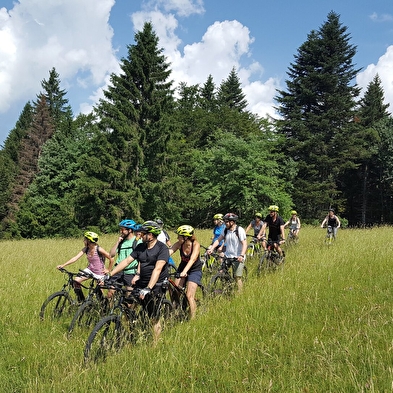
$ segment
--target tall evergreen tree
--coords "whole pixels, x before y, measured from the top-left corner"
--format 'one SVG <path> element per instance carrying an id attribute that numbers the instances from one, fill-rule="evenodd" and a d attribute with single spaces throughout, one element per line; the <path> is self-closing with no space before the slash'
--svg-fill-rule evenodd
<path id="1" fill-rule="evenodd" d="M 112 74 L 109 87 L 104 93 L 104 99 L 101 99 L 96 109 L 100 121 L 99 125 L 103 135 L 97 140 L 97 156 L 101 161 L 93 166 L 95 172 L 88 175 L 96 180 L 93 186 L 98 188 L 105 202 L 102 210 L 96 209 L 102 223 L 113 223 L 126 216 L 138 219 L 150 212 L 152 193 L 152 184 L 161 184 L 166 162 L 164 155 L 171 134 L 169 121 L 166 114 L 173 109 L 173 92 L 171 88 L 172 82 L 168 80 L 171 72 L 162 51 L 158 46 L 158 40 L 151 23 L 145 23 L 142 31 L 136 33 L 134 45 L 128 46 L 128 57 L 121 60 L 121 75 Z M 143 205 L 144 198 L 149 202 Z M 95 197 L 90 201 L 95 204 Z"/>
<path id="2" fill-rule="evenodd" d="M 235 68 L 232 69 L 227 79 L 222 82 L 219 88 L 218 93 L 218 100 L 221 106 L 226 106 L 231 109 L 235 109 L 240 112 L 245 110 L 247 106 L 247 101 L 241 87 L 240 81 Z"/>
<path id="3" fill-rule="evenodd" d="M 287 91 L 281 90 L 276 98 L 279 105 L 277 109 L 282 118 L 277 123 L 280 132 L 285 138 L 282 148 L 286 155 L 292 158 L 297 165 L 298 175 L 294 180 L 294 202 L 305 218 L 315 218 L 323 214 L 329 206 L 334 205 L 340 210 L 344 204 L 341 194 L 345 185 L 340 182 L 340 176 L 349 169 L 357 166 L 356 159 L 362 154 L 357 148 L 359 140 L 358 125 L 353 122 L 356 104 L 355 98 L 359 95 L 359 88 L 352 83 L 358 71 L 352 63 L 357 48 L 350 44 L 350 37 L 345 26 L 340 23 L 338 14 L 330 11 L 326 21 L 319 30 L 310 33 L 306 42 L 302 44 L 288 72 Z"/>
<path id="4" fill-rule="evenodd" d="M 377 74 L 369 84 L 363 97 L 360 101 L 360 108 L 355 118 L 355 122 L 359 123 L 360 128 L 362 135 L 363 150 L 364 154 L 359 158 L 359 167 L 347 173 L 345 181 L 346 187 L 344 193 L 347 199 L 347 206 L 348 218 L 350 222 L 364 225 L 372 223 L 379 222 L 382 213 L 380 207 L 380 200 L 377 204 L 374 195 L 378 195 L 381 189 L 380 178 L 381 169 L 377 167 L 382 163 L 378 160 L 380 144 L 380 136 L 375 126 L 383 119 L 389 119 L 388 109 L 389 105 L 384 103 L 384 94 L 380 79 Z"/>

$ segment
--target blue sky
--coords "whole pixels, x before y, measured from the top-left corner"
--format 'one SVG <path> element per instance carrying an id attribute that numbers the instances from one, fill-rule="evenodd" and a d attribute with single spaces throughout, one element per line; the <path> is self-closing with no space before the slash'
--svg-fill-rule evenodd
<path id="1" fill-rule="evenodd" d="M 0 145 L 14 126 L 26 102 L 35 99 L 41 88 L 41 80 L 48 78 L 51 67 L 56 67 L 70 103 L 75 114 L 89 112 L 108 84 L 110 72 L 118 72 L 119 60 L 127 54 L 127 45 L 133 43 L 135 31 L 142 29 L 144 21 L 151 20 L 173 71 L 171 76 L 176 85 L 181 81 L 189 84 L 204 83 L 210 73 L 218 86 L 235 66 L 252 112 L 262 115 L 272 114 L 276 89 L 285 89 L 286 72 L 298 49 L 312 30 L 317 30 L 325 21 L 330 10 L 340 14 L 341 23 L 348 28 L 352 44 L 358 47 L 354 62 L 362 70 L 357 77 L 357 82 L 364 90 L 377 72 L 381 78 L 386 100 L 393 112 L 393 0 L 360 1 L 356 0 L 278 0 L 274 1 L 254 0 L 235 1 L 231 0 L 52 0 L 1 0 L 0 7 Z"/>

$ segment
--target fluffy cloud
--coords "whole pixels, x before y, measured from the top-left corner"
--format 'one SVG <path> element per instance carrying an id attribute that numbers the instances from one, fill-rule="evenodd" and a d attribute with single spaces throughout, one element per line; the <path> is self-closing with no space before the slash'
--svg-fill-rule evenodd
<path id="1" fill-rule="evenodd" d="M 110 10 L 114 4 L 114 0 L 85 0 L 81 2 L 77 0 L 59 0 L 55 1 L 31 0 L 19 0 L 10 11 L 5 8 L 0 8 L 0 89 L 2 93 L 0 97 L 0 112 L 6 112 L 12 104 L 19 100 L 29 101 L 41 90 L 40 81 L 47 77 L 50 69 L 55 67 L 67 89 L 76 84 L 81 88 L 88 88 L 101 85 L 110 70 L 118 70 L 118 63 L 111 43 L 113 31 L 108 22 Z"/>
<path id="2" fill-rule="evenodd" d="M 370 64 L 363 72 L 359 73 L 356 79 L 358 84 L 362 89 L 363 93 L 367 88 L 368 84 L 372 81 L 375 75 L 378 74 L 381 80 L 381 83 L 384 90 L 385 101 L 390 104 L 388 111 L 393 113 L 393 46 L 389 46 L 386 51 L 384 55 L 379 58 L 377 64 Z"/>

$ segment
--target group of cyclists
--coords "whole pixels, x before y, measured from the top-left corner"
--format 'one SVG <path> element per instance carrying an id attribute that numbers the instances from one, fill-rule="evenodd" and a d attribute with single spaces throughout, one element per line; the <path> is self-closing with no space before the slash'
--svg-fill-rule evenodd
<path id="1" fill-rule="evenodd" d="M 153 302 L 148 302 L 149 298 L 164 294 L 163 283 L 169 277 L 168 264 L 172 255 L 179 250 L 180 258 L 180 263 L 177 269 L 175 284 L 182 287 L 186 287 L 186 294 L 190 307 L 190 318 L 195 317 L 196 307 L 195 295 L 197 287 L 201 284 L 202 274 L 202 265 L 200 257 L 200 250 L 201 246 L 196 237 L 194 228 L 189 225 L 182 225 L 176 229 L 177 241 L 172 245 L 160 219 L 146 221 L 141 225 L 130 219 L 124 219 L 119 224 L 120 235 L 109 252 L 98 245 L 99 236 L 93 232 L 85 232 L 83 238 L 84 246 L 79 253 L 57 268 L 61 269 L 75 262 L 85 254 L 89 263 L 84 271 L 87 275 L 81 274 L 74 279 L 74 289 L 79 301 L 83 301 L 83 293 L 81 289 L 81 284 L 89 274 L 103 283 L 118 281 L 128 289 L 140 289 L 140 300 L 146 302 L 147 311 L 153 322 L 154 337 L 158 338 L 161 328 L 159 319 L 153 320 L 157 310 L 150 306 Z M 207 250 L 208 255 L 217 251 L 227 258 L 233 258 L 233 274 L 240 292 L 243 286 L 242 278 L 247 248 L 247 231 L 253 230 L 253 241 L 259 241 L 265 250 L 270 243 L 279 253 L 279 264 L 283 261 L 285 255 L 281 247 L 285 240 L 285 227 L 289 228 L 292 235 L 298 237 L 301 225 L 300 220 L 295 210 L 291 211 L 291 217 L 285 222 L 279 214 L 279 207 L 275 205 L 270 205 L 268 214 L 264 219 L 261 213 L 256 213 L 246 229 L 237 224 L 238 217 L 235 213 L 217 214 L 213 217 L 214 225 L 211 243 Z M 335 236 L 340 223 L 332 208 L 322 223 L 322 228 L 326 223 L 335 229 Z M 109 266 L 105 266 L 105 259 L 109 259 Z M 111 292 L 106 295 L 110 298 Z"/>

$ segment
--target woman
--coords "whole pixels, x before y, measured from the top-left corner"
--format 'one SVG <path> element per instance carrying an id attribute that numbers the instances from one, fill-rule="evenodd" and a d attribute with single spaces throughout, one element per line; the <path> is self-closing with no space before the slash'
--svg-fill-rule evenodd
<path id="1" fill-rule="evenodd" d="M 175 284 L 181 287 L 185 287 L 186 283 L 187 283 L 186 295 L 190 306 L 190 317 L 191 319 L 195 317 L 196 307 L 195 295 L 198 285 L 200 285 L 202 276 L 202 264 L 200 260 L 200 243 L 196 240 L 193 227 L 188 225 L 181 225 L 176 231 L 178 239 L 169 250 L 170 256 L 178 250 L 180 253 L 180 263 L 177 271 L 179 278 L 176 279 Z"/>
<path id="2" fill-rule="evenodd" d="M 288 226 L 289 225 L 290 230 L 294 238 L 296 238 L 298 237 L 301 225 L 299 217 L 297 216 L 297 212 L 294 210 L 293 209 L 290 213 L 291 215 L 290 219 L 284 224 L 284 228 Z"/>

